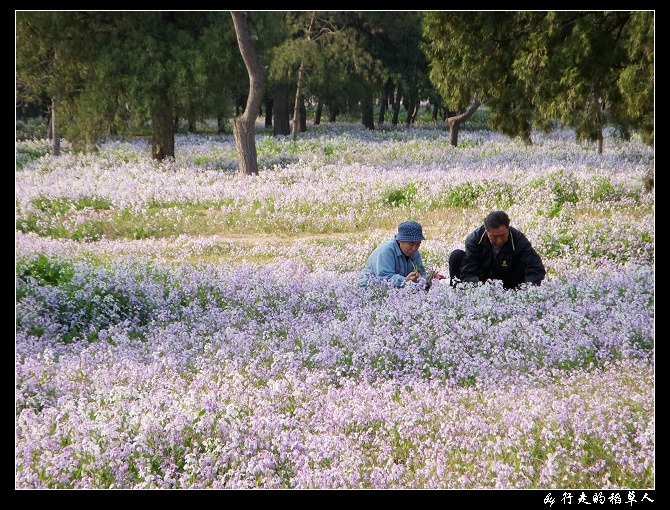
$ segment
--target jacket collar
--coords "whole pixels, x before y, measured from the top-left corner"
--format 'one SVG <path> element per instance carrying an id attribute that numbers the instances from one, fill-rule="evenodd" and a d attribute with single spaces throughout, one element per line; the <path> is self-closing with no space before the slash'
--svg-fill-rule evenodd
<path id="1" fill-rule="evenodd" d="M 482 227 L 482 233 L 479 239 L 478 244 L 482 244 L 483 243 L 489 245 L 492 249 L 492 246 L 486 235 L 486 231 L 485 227 Z M 509 235 L 508 240 L 503 247 L 509 242 L 511 246 L 511 250 L 515 252 L 515 242 L 512 228 L 509 226 Z"/>

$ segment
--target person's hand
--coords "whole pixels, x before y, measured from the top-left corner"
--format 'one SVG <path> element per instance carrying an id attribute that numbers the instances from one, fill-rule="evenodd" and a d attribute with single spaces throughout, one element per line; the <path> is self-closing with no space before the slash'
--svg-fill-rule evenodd
<path id="1" fill-rule="evenodd" d="M 417 282 L 420 277 L 421 276 L 419 271 L 412 271 L 406 276 L 406 280 L 408 281 Z"/>

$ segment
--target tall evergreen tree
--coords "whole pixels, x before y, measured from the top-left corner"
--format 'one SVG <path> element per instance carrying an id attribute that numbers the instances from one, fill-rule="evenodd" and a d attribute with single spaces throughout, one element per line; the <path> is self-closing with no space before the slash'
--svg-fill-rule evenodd
<path id="1" fill-rule="evenodd" d="M 643 141 L 649 145 L 653 145 L 654 141 L 655 107 L 654 93 L 655 77 L 655 61 L 654 44 L 655 16 L 653 11 L 633 11 L 631 15 L 630 21 L 627 27 L 624 44 L 627 54 L 626 64 L 619 75 L 618 84 L 621 95 L 620 109 L 614 112 L 617 119 L 624 117 L 630 122 L 631 128 L 638 131 Z"/>
<path id="2" fill-rule="evenodd" d="M 318 102 L 329 106 L 331 115 L 349 98 L 354 97 L 356 102 L 363 96 L 364 70 L 370 67 L 371 59 L 361 44 L 360 35 L 347 25 L 347 18 L 344 13 L 316 11 L 308 12 L 287 12 L 285 18 L 289 33 L 288 38 L 274 50 L 270 71 L 270 79 L 292 86 L 296 92 L 294 96 L 294 126 L 297 127 L 297 119 L 305 97 L 316 97 Z M 300 118 L 301 124 L 305 120 Z"/>
<path id="3" fill-rule="evenodd" d="M 424 17 L 425 50 L 431 65 L 431 79 L 444 98 L 448 108 L 457 111 L 471 111 L 484 102 L 491 113 L 490 126 L 512 136 L 518 136 L 530 143 L 531 127 L 552 130 L 557 124 L 575 129 L 576 139 L 598 141 L 598 152 L 602 151 L 604 125 L 614 125 L 626 134 L 630 129 L 640 129 L 646 141 L 653 138 L 653 14 L 624 11 L 512 11 L 506 12 L 428 12 Z"/>
<path id="4" fill-rule="evenodd" d="M 619 76 L 628 63 L 628 51 L 626 45 L 627 26 L 631 18 L 630 11 L 560 11 L 545 13 L 540 23 L 533 28 L 526 40 L 526 54 L 517 60 L 515 68 L 533 93 L 539 121 L 545 125 L 554 121 L 574 129 L 578 141 L 596 141 L 599 154 L 603 149 L 603 130 L 605 126 L 615 124 L 626 130 L 631 124 L 624 115 L 611 113 L 622 112 L 621 105 L 623 99 L 619 85 Z"/>
<path id="5" fill-rule="evenodd" d="M 93 58 L 90 46 L 85 44 L 77 27 L 87 25 L 87 15 L 79 13 L 30 11 L 26 12 L 18 11 L 16 15 L 16 65 L 17 103 L 27 103 L 40 100 L 45 96 L 50 105 L 49 113 L 51 126 L 52 146 L 52 155 L 59 156 L 59 144 L 61 128 L 57 119 L 64 116 L 58 111 L 61 105 L 67 107 L 69 98 L 75 95 L 91 71 L 84 65 L 76 65 L 72 56 L 76 55 L 79 61 L 87 61 Z"/>
<path id="6" fill-rule="evenodd" d="M 430 79 L 444 99 L 447 109 L 456 113 L 447 118 L 451 133 L 451 145 L 458 145 L 458 129 L 484 102 L 491 113 L 491 121 L 494 126 L 510 136 L 519 136 L 527 143 L 531 143 L 530 129 L 533 112 L 532 104 L 523 84 L 515 74 L 512 65 L 522 39 L 525 24 L 520 24 L 514 12 L 508 11 L 478 12 L 426 12 L 422 21 L 425 40 L 423 47 L 430 64 Z"/>
<path id="7" fill-rule="evenodd" d="M 398 124 L 401 105 L 405 107 L 407 125 L 414 123 L 421 101 L 428 98 L 429 91 L 432 87 L 428 78 L 428 64 L 421 47 L 422 33 L 422 16 L 418 11 L 386 11 L 362 13 L 364 22 L 359 26 L 364 36 L 366 50 L 379 64 L 377 68 L 380 74 L 373 80 L 376 85 L 375 95 L 383 109 L 388 104 L 392 110 L 391 123 Z M 380 111 L 379 122 L 385 121 Z"/>
<path id="8" fill-rule="evenodd" d="M 212 112 L 213 104 L 220 105 L 227 92 L 222 83 L 222 70 L 231 64 L 230 54 L 238 49 L 230 44 L 221 54 L 209 50 L 211 33 L 205 30 L 218 15 L 217 31 L 233 33 L 232 19 L 225 26 L 217 13 L 161 11 L 126 12 L 116 11 L 17 12 L 17 66 L 17 79 L 33 92 L 40 88 L 52 98 L 58 98 L 61 110 L 60 118 L 69 120 L 60 124 L 63 134 L 79 149 L 91 148 L 102 135 L 136 129 L 151 123 L 151 155 L 156 160 L 174 156 L 175 117 L 182 116 L 194 120 L 220 111 Z M 48 62 L 40 67 L 34 62 Z"/>

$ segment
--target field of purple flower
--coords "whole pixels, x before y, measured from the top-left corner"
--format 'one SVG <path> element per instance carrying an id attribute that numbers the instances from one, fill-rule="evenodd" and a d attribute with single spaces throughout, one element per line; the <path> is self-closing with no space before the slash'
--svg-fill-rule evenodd
<path id="1" fill-rule="evenodd" d="M 451 147 L 443 126 L 367 130 L 355 124 L 314 125 L 295 142 L 262 131 L 257 135 L 260 175 L 238 176 L 233 137 L 178 135 L 175 161 L 152 162 L 145 140 L 105 140 L 95 155 L 69 154 L 49 158 L 47 140 L 17 142 L 15 179 L 16 367 L 15 488 L 256 488 L 639 489 L 655 487 L 655 195 L 649 176 L 654 166 L 654 148 L 609 134 L 601 156 L 593 146 L 575 144 L 572 133 L 535 134 L 532 147 L 482 129 L 462 132 L 458 147 Z M 455 289 L 436 281 L 429 293 L 415 288 L 366 290 L 357 288 L 358 274 L 371 250 L 407 218 L 422 222 L 427 239 L 420 247 L 426 264 L 446 274 L 448 254 L 495 208 L 505 209 L 541 255 L 549 272 L 543 285 L 512 292 L 493 284 Z"/>

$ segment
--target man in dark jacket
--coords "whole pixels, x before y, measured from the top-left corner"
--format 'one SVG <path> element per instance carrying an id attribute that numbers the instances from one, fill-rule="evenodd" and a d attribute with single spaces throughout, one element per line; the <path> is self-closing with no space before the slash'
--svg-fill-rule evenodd
<path id="1" fill-rule="evenodd" d="M 546 270 L 540 257 L 524 234 L 510 225 L 510 218 L 505 211 L 493 211 L 486 216 L 483 225 L 468 235 L 465 241 L 465 251 L 457 248 L 449 255 L 449 270 L 452 287 L 461 282 L 485 282 L 490 279 L 502 280 L 504 289 L 514 289 L 525 283 L 540 285 L 546 274 Z"/>

